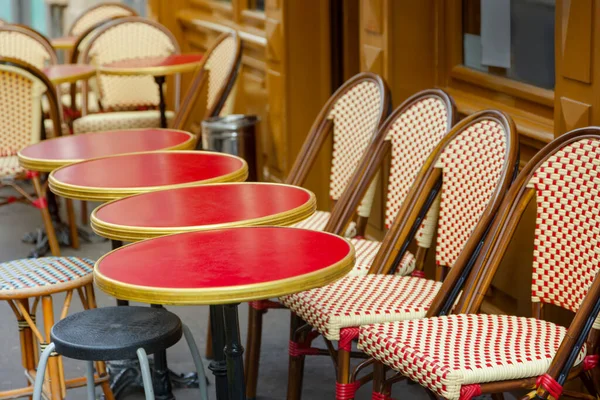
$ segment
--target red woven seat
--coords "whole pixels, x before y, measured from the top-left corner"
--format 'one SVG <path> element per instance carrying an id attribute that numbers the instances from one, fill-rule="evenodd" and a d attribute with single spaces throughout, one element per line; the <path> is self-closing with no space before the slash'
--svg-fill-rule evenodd
<path id="1" fill-rule="evenodd" d="M 340 340 L 340 329 L 348 327 L 356 327 L 376 322 L 397 321 L 424 317 L 429 305 L 441 286 L 440 282 L 421 278 L 390 275 L 368 275 L 364 276 L 346 277 L 327 286 L 287 296 L 280 299 L 284 305 L 320 332 L 327 340 Z"/>
<path id="2" fill-rule="evenodd" d="M 452 400 L 461 398 L 461 388 L 474 384 L 540 376 L 546 372 L 566 332 L 565 328 L 546 321 L 530 318 L 501 315 L 460 314 L 426 319 L 370 325 L 360 328 L 358 347 L 369 355 L 400 372 L 443 397 Z M 575 365 L 581 364 L 586 353 L 585 345 L 577 359 Z"/>

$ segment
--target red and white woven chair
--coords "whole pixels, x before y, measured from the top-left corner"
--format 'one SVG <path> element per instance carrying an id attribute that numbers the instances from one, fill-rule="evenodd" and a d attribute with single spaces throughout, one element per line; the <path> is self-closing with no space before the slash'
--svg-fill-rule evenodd
<path id="1" fill-rule="evenodd" d="M 160 114 L 157 109 L 159 102 L 159 90 L 152 76 L 112 76 L 97 74 L 96 81 L 98 91 L 97 95 L 102 109 L 105 113 L 88 115 L 88 92 L 91 88 L 85 82 L 82 86 L 82 117 L 74 121 L 74 133 L 119 129 L 153 127 L 159 125 Z M 157 57 L 180 53 L 179 45 L 173 35 L 163 26 L 153 21 L 140 17 L 124 17 L 109 22 L 98 28 L 89 40 L 79 59 L 85 64 L 100 65 L 121 60 L 148 57 Z M 179 78 L 177 75 L 175 86 L 175 98 L 179 98 Z M 167 119 L 172 120 L 174 113 L 167 110 Z"/>
<path id="2" fill-rule="evenodd" d="M 41 127 L 43 116 L 41 108 L 41 100 L 43 96 L 47 96 L 50 107 L 49 117 L 56 129 L 60 124 L 60 114 L 55 89 L 44 74 L 38 69 L 33 66 L 13 58 L 0 58 L 0 114 L 3 118 L 3 122 L 0 127 L 0 186 L 12 186 L 22 197 L 7 197 L 0 204 L 9 204 L 15 201 L 26 201 L 40 209 L 45 225 L 52 254 L 58 256 L 60 252 L 47 205 L 45 193 L 37 173 L 26 171 L 19 165 L 17 154 L 22 148 L 40 141 L 42 137 Z M 32 197 L 16 182 L 20 180 L 31 180 L 35 190 L 37 198 Z"/>
<path id="3" fill-rule="evenodd" d="M 379 76 L 369 73 L 361 73 L 350 79 L 333 94 L 323 108 L 315 121 L 285 183 L 302 186 L 327 138 L 331 134 L 333 138 L 332 161 L 329 186 L 331 203 L 335 206 L 345 187 L 359 176 L 361 166 L 372 157 L 372 144 L 380 141 L 378 130 L 385 118 L 389 114 L 390 100 L 388 88 Z M 265 300 L 250 303 L 248 331 L 245 362 L 247 398 L 255 398 L 261 342 L 263 314 L 269 309 L 282 307 L 278 302 Z M 374 191 L 371 190 L 367 195 L 362 197 L 360 207 L 357 203 L 359 222 L 355 226 L 359 234 L 363 234 L 370 211 Z M 331 214 L 326 211 L 317 211 L 314 215 L 295 226 L 311 229 L 321 230 L 325 227 Z"/>
<path id="4" fill-rule="evenodd" d="M 133 9 L 121 3 L 113 2 L 104 2 L 91 7 L 86 10 L 74 20 L 69 29 L 67 36 L 74 36 L 78 37 L 91 28 L 98 25 L 99 23 L 116 18 L 132 16 L 137 16 L 137 12 Z"/>
<path id="5" fill-rule="evenodd" d="M 171 126 L 175 129 L 181 129 L 193 132 L 200 136 L 200 124 L 203 119 L 220 115 L 229 99 L 240 68 L 242 51 L 241 42 L 236 32 L 232 31 L 219 36 L 208 50 L 204 61 L 195 73 L 191 84 L 176 115 L 170 112 Z M 151 110 L 146 111 L 126 111 L 95 114 L 88 115 L 75 121 L 74 126 L 74 133 L 83 133 L 107 130 L 135 128 L 157 128 L 161 125 L 159 111 Z M 206 97 L 200 100 L 200 96 Z"/>
<path id="6" fill-rule="evenodd" d="M 337 367 L 336 399 L 352 399 L 361 381 L 350 383 L 350 361 L 352 341 L 358 336 L 358 327 L 364 324 L 422 318 L 441 287 L 441 282 L 417 276 L 400 276 L 395 273 L 406 253 L 406 249 L 434 199 L 440 194 L 437 241 L 435 251 L 438 268 L 462 270 L 475 250 L 509 186 L 517 164 L 518 146 L 514 125 L 508 116 L 496 111 L 484 111 L 461 121 L 445 136 L 426 161 L 394 221 L 368 274 L 361 276 L 348 276 L 324 287 L 283 297 L 280 301 L 292 311 L 288 399 L 300 399 L 304 359 L 306 355 L 332 354 Z M 321 334 L 328 344 L 328 350 L 312 348 L 310 343 Z M 330 341 L 340 341 L 336 352 Z"/>
<path id="7" fill-rule="evenodd" d="M 501 206 L 483 247 L 465 284 L 466 290 L 453 308 L 458 293 L 447 290 L 432 305 L 426 319 L 361 326 L 359 334 L 359 349 L 443 398 L 466 400 L 483 393 L 495 393 L 526 388 L 537 389 L 538 398 L 560 398 L 565 380 L 580 376 L 591 395 L 579 393 L 576 398 L 596 399 L 600 385 L 597 374 L 599 321 L 600 293 L 598 240 L 600 233 L 600 199 L 597 194 L 600 178 L 600 128 L 583 128 L 563 135 L 536 154 L 521 172 Z M 490 315 L 476 314 L 520 219 L 532 200 L 536 206 L 532 285 L 533 318 L 504 315 Z M 543 310 L 546 304 L 560 307 L 575 313 L 575 317 L 569 329 L 544 320 Z M 389 398 L 389 382 L 375 388 L 374 398 L 382 399 Z"/>

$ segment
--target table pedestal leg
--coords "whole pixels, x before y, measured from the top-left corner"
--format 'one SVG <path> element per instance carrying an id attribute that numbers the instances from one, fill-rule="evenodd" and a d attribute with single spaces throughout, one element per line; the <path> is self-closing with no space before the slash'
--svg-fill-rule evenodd
<path id="1" fill-rule="evenodd" d="M 215 377 L 216 395 L 217 400 L 228 400 L 227 375 L 227 369 L 224 350 L 225 346 L 225 330 L 224 323 L 223 306 L 220 305 L 216 306 L 210 306 L 210 322 L 212 338 L 213 358 L 208 367 L 212 372 Z"/>
<path id="2" fill-rule="evenodd" d="M 227 373 L 229 396 L 229 400 L 245 400 L 245 385 L 243 363 L 243 356 L 244 349 L 240 342 L 238 311 L 237 304 L 224 305 L 224 313 L 226 344 L 225 351 L 227 366 Z"/>
<path id="3" fill-rule="evenodd" d="M 155 76 L 155 81 L 158 86 L 159 90 L 159 100 L 160 122 L 160 128 L 167 128 L 166 108 L 166 104 L 164 96 L 164 90 L 165 76 Z"/>
<path id="4" fill-rule="evenodd" d="M 171 400 L 175 398 L 172 392 L 171 382 L 169 378 L 169 372 L 167 362 L 167 355 L 165 349 L 154 354 L 154 368 L 152 380 L 156 399 L 161 400 Z M 150 305 L 154 308 L 162 308 L 162 305 Z"/>

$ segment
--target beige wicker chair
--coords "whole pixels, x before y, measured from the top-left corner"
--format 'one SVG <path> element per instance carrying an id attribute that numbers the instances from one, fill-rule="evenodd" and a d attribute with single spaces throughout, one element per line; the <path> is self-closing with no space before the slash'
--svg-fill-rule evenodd
<path id="1" fill-rule="evenodd" d="M 231 32 L 220 35 L 206 53 L 206 58 L 195 74 L 191 84 L 176 115 L 170 112 L 171 127 L 200 134 L 200 122 L 207 117 L 216 116 L 222 111 L 234 85 L 240 67 L 242 50 L 241 42 L 236 32 Z M 78 134 L 97 131 L 134 128 L 160 128 L 160 113 L 154 109 L 144 111 L 125 111 L 86 115 L 74 122 L 74 132 Z M 203 94 L 204 98 L 200 98 Z"/>
<path id="2" fill-rule="evenodd" d="M 361 326 L 359 333 L 359 348 L 405 377 L 418 382 L 437 397 L 466 400 L 478 395 L 525 389 L 537 389 L 538 399 L 559 398 L 568 379 L 581 378 L 590 394 L 565 392 L 564 396 L 583 399 L 598 399 L 600 384 L 598 377 L 598 342 L 600 322 L 597 318 L 600 307 L 600 254 L 597 249 L 600 236 L 600 200 L 598 193 L 600 178 L 600 128 L 591 127 L 576 130 L 560 136 L 535 155 L 522 170 L 502 204 L 474 266 L 464 286 L 465 290 L 456 303 L 459 291 L 443 291 L 432 305 L 425 319 Z M 531 294 L 533 318 L 518 316 L 477 314 L 503 256 L 519 223 L 531 202 L 536 208 Z M 543 319 L 546 306 L 559 307 L 576 314 L 568 329 Z M 373 398 L 388 399 L 391 380 L 375 389 Z M 533 392 L 522 399 L 534 398 Z"/>
<path id="3" fill-rule="evenodd" d="M 350 364 L 351 344 L 358 334 L 358 327 L 364 324 L 420 318 L 424 316 L 429 305 L 439 291 L 441 282 L 419 276 L 398 276 L 395 272 L 402 264 L 408 245 L 413 238 L 418 216 L 425 212 L 433 199 L 440 195 L 436 257 L 437 265 L 446 269 L 453 268 L 463 269 L 475 250 L 509 186 L 517 164 L 518 144 L 515 127 L 510 118 L 498 112 L 486 111 L 471 116 L 455 126 L 443 139 L 426 161 L 394 221 L 372 266 L 368 275 L 346 277 L 324 287 L 283 297 L 280 301 L 293 312 L 290 348 L 290 361 L 288 399 L 300 399 L 304 359 L 307 354 L 335 354 L 337 369 L 336 399 L 352 399 L 359 383 L 350 383 Z M 311 348 L 311 341 L 320 334 L 328 343 L 328 348 L 333 349 L 332 341 L 339 341 L 337 352 Z M 298 328 L 302 320 L 307 324 Z M 380 266 L 386 267 L 379 273 Z"/>
<path id="4" fill-rule="evenodd" d="M 137 16 L 136 11 L 129 7 L 123 4 L 114 2 L 104 2 L 91 7 L 86 10 L 78 17 L 74 21 L 68 31 L 68 36 L 79 36 L 94 26 L 95 26 L 104 21 L 115 18 L 133 16 Z"/>
<path id="5" fill-rule="evenodd" d="M 58 58 L 53 48 L 48 39 L 34 30 L 26 26 L 10 24 L 0 25 L 0 57 L 6 57 L 18 59 L 24 61 L 40 70 L 47 66 L 58 64 Z"/>

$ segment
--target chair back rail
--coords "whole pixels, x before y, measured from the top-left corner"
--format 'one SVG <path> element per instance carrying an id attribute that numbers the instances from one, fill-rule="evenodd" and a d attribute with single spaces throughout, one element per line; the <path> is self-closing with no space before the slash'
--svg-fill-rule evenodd
<path id="1" fill-rule="evenodd" d="M 364 157 L 370 157 L 371 145 L 375 142 L 379 127 L 389 113 L 391 104 L 389 90 L 383 80 L 377 75 L 370 73 L 360 73 L 349 80 L 334 93 L 327 102 L 315 120 L 293 165 L 285 183 L 301 186 L 305 181 L 328 135 L 332 134 L 333 138 L 332 165 L 329 186 L 330 201 L 335 205 L 351 180 L 353 174 L 361 174 L 360 169 L 364 162 Z M 370 191 L 370 198 L 363 197 L 362 202 L 358 207 L 358 216 L 368 218 L 374 192 Z"/>
<path id="2" fill-rule="evenodd" d="M 76 18 L 71 25 L 68 31 L 68 36 L 79 36 L 84 32 L 88 30 L 93 26 L 110 19 L 131 16 L 138 16 L 137 12 L 133 9 L 121 3 L 115 2 L 103 2 L 87 9 Z"/>
<path id="3" fill-rule="evenodd" d="M 220 35 L 207 51 L 205 59 L 195 74 L 189 88 L 184 97 L 180 108 L 174 118 L 173 123 L 174 129 L 180 129 L 190 131 L 198 131 L 201 120 L 219 115 L 233 88 L 241 65 L 242 45 L 238 33 L 231 31 Z M 201 100 L 200 96 L 207 96 Z"/>
<path id="4" fill-rule="evenodd" d="M 518 165 L 518 143 L 515 126 L 509 116 L 497 111 L 489 110 L 474 114 L 458 123 L 441 141 L 426 161 L 386 237 L 370 269 L 370 273 L 393 273 L 411 242 L 415 237 L 419 227 L 437 196 L 441 196 L 439 226 L 436 248 L 436 262 L 439 269 L 450 269 L 451 273 L 446 280 L 447 290 L 453 286 L 483 239 L 514 176 L 514 170 Z M 443 278 L 438 272 L 437 277 Z"/>
<path id="5" fill-rule="evenodd" d="M 386 229 L 390 228 L 398 211 L 401 207 L 422 165 L 441 139 L 450 131 L 455 122 L 456 114 L 455 106 L 451 98 L 442 90 L 431 89 L 422 91 L 410 97 L 391 114 L 380 129 L 380 134 L 375 144 L 376 148 L 373 155 L 364 167 L 364 173 L 355 175 L 355 179 L 350 183 L 340 202 L 344 207 L 335 209 L 326 229 L 344 231 L 345 227 L 335 226 L 341 222 L 350 220 L 370 184 L 373 180 L 387 155 L 391 152 L 391 162 L 385 208 L 385 223 Z M 419 246 L 429 249 L 436 219 L 433 214 L 428 220 L 429 224 L 423 224 L 417 234 Z"/>
<path id="6" fill-rule="evenodd" d="M 29 27 L 23 25 L 13 24 L 0 25 L 0 56 L 5 57 L 16 58 L 34 66 L 39 70 L 47 66 L 58 64 L 58 59 L 56 53 L 49 40 L 43 35 Z"/>
<path id="7" fill-rule="evenodd" d="M 121 60 L 148 57 L 155 57 L 166 56 L 180 53 L 180 47 L 172 33 L 159 23 L 140 17 L 122 17 L 104 24 L 95 31 L 85 47 L 81 52 L 81 59 L 84 64 L 100 65 Z M 102 106 L 105 110 L 129 110 L 141 107 L 156 107 L 159 103 L 159 91 L 152 76 L 109 76 L 98 73 L 97 80 L 100 99 Z M 83 95 L 82 114 L 87 115 L 87 105 L 86 100 L 89 87 L 84 83 L 82 89 Z M 179 86 L 179 77 L 176 77 L 175 97 L 178 98 Z"/>

